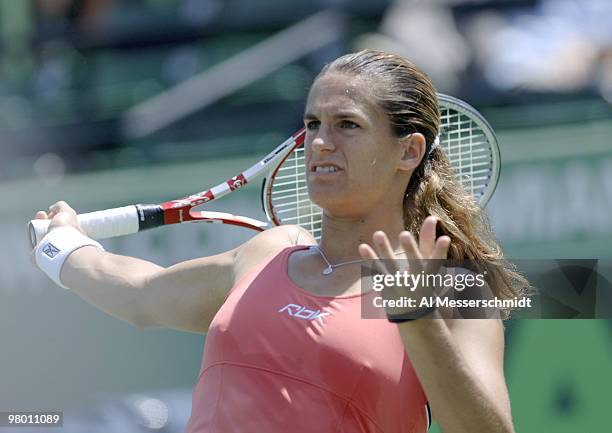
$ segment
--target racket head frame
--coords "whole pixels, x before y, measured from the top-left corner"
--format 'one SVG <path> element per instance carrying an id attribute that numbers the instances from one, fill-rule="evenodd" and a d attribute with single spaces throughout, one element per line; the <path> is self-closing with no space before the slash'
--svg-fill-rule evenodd
<path id="1" fill-rule="evenodd" d="M 494 193 L 499 179 L 501 166 L 501 157 L 497 138 L 489 122 L 472 106 L 457 98 L 447 95 L 438 93 L 438 103 L 441 111 L 445 109 L 452 110 L 461 115 L 467 116 L 482 132 L 486 139 L 490 153 L 490 162 L 489 178 L 483 193 L 479 196 L 473 196 L 481 207 L 485 207 Z M 280 169 L 283 164 L 299 146 L 299 144 L 281 158 L 274 168 L 264 180 L 261 193 L 262 205 L 268 220 L 275 225 L 280 225 L 284 223 L 275 210 L 273 195 L 273 188 L 276 177 Z M 319 220 L 313 223 L 320 226 L 320 214 L 317 219 Z M 311 217 L 307 225 L 312 226 L 313 222 Z M 310 230 L 312 228 L 307 226 L 305 227 Z M 298 222 L 297 225 L 305 225 Z M 307 170 L 303 167 L 304 172 Z M 300 132 L 304 132 L 303 128 Z"/>

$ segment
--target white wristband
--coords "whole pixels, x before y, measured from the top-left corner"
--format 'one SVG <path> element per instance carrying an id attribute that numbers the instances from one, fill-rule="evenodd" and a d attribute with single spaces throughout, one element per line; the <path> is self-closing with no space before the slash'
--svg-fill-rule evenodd
<path id="1" fill-rule="evenodd" d="M 69 289 L 61 283 L 60 276 L 61 270 L 63 265 L 71 253 L 80 248 L 89 245 L 105 250 L 100 243 L 84 235 L 76 228 L 67 226 L 53 229 L 40 241 L 36 249 L 35 257 L 37 266 L 58 285 L 67 289 Z"/>

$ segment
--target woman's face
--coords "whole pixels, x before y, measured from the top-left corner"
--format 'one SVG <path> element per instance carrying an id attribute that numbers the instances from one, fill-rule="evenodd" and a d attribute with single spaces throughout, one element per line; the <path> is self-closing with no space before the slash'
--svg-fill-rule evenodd
<path id="1" fill-rule="evenodd" d="M 311 200 L 323 208 L 327 214 L 339 217 L 356 217 L 367 214 L 376 207 L 385 206 L 384 211 L 392 210 L 388 206 L 402 207 L 403 196 L 410 174 L 401 163 L 405 149 L 399 138 L 392 133 L 390 122 L 386 115 L 376 103 L 367 82 L 359 77 L 337 73 L 328 73 L 317 80 L 310 90 L 304 116 L 306 131 L 305 143 L 308 186 Z"/>

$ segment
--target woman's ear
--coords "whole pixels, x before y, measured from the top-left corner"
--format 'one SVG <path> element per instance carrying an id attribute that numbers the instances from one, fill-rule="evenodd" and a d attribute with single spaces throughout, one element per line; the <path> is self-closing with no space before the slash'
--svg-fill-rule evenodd
<path id="1" fill-rule="evenodd" d="M 399 162 L 398 167 L 400 170 L 411 171 L 418 167 L 425 154 L 426 148 L 426 140 L 423 134 L 419 133 L 414 133 L 400 139 L 400 146 L 402 146 L 401 158 Z"/>

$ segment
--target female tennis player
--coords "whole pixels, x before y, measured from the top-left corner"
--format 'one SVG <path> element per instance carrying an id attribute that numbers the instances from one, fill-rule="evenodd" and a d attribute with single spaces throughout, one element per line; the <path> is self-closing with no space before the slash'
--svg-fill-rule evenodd
<path id="1" fill-rule="evenodd" d="M 497 259 L 502 257 L 477 203 L 455 183 L 446 154 L 435 144 L 440 122 L 435 90 L 428 77 L 405 59 L 389 54 L 367 50 L 341 57 L 322 69 L 309 92 L 304 118 L 309 195 L 324 211 L 320 243 L 298 226 L 282 226 L 262 232 L 234 250 L 164 268 L 146 261 L 107 253 L 83 234 L 76 221 L 76 212 L 62 201 L 35 216 L 52 219 L 49 235 L 73 244 L 73 251 L 57 271 L 58 281 L 95 306 L 138 327 L 160 326 L 208 334 L 200 373 L 194 392 L 188 433 L 221 432 L 426 432 L 432 414 L 445 433 L 513 432 L 508 394 L 503 371 L 503 326 L 500 319 L 467 320 L 440 318 L 439 310 L 408 309 L 401 315 L 380 321 L 361 318 L 361 304 L 371 292 L 361 293 L 360 270 L 364 260 L 392 259 L 404 254 L 409 258 Z M 510 285 L 490 287 L 496 297 L 514 297 L 518 289 Z M 506 282 L 516 277 L 510 267 L 500 268 Z"/>

